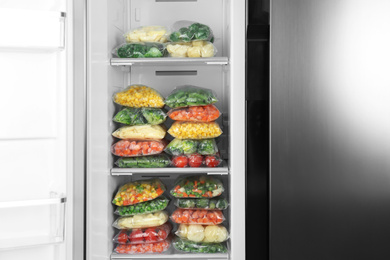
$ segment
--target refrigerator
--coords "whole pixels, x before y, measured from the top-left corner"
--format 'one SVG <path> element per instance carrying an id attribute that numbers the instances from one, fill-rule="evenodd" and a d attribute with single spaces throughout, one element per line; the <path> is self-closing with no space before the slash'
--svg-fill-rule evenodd
<path id="1" fill-rule="evenodd" d="M 388 76 L 390 35 L 389 0 L 144 0 L 26 1 L 3 2 L 0 7 L 31 10 L 14 13 L 2 9 L 2 31 L 8 36 L 7 24 L 14 24 L 30 38 L 27 42 L 20 32 L 8 41 L 0 40 L 0 68 L 5 72 L 0 81 L 8 79 L 17 83 L 1 89 L 2 118 L 12 108 L 14 117 L 4 117 L 4 127 L 0 131 L 0 169 L 0 197 L 0 259 L 82 259 L 91 260 L 124 259 L 245 259 L 298 260 L 390 259 L 390 223 L 390 116 L 390 80 Z M 217 168 L 161 168 L 157 169 L 117 168 L 110 149 L 115 140 L 110 134 L 120 126 L 111 120 L 119 108 L 113 103 L 112 95 L 132 84 L 144 84 L 155 89 L 165 97 L 177 86 L 188 84 L 213 89 L 219 101 L 216 105 L 223 115 L 217 120 L 224 133 L 217 139 L 223 163 Z M 229 200 L 229 208 L 223 212 L 230 236 L 227 242 L 228 253 L 219 254 L 201 254 L 183 253 L 172 248 L 163 254 L 129 255 L 115 253 L 113 238 L 118 232 L 112 225 L 117 218 L 112 200 L 120 186 L 128 182 L 158 178 L 171 190 L 177 178 L 190 175 L 207 175 L 220 179 L 225 187 L 224 196 Z M 130 29 L 150 25 L 170 25 L 179 20 L 191 20 L 209 25 L 214 33 L 217 52 L 213 58 L 118 58 L 113 55 L 114 48 L 123 43 L 123 35 Z M 47 35 L 55 39 L 43 47 L 39 38 Z M 29 156 L 21 159 L 14 146 L 29 152 Z M 17 107 L 11 98 L 18 95 L 23 102 Z M 175 207 L 171 201 L 167 210 L 171 215 Z M 51 109 L 57 113 L 47 113 L 42 121 L 42 113 Z M 13 193 L 15 187 L 23 188 L 24 192 Z M 32 225 L 19 225 L 27 218 Z M 34 9 L 38 6 L 49 6 L 38 12 Z M 24 122 L 28 122 L 29 131 L 24 131 Z M 23 94 L 15 90 L 23 85 Z M 17 77 L 20 70 L 25 77 Z"/>

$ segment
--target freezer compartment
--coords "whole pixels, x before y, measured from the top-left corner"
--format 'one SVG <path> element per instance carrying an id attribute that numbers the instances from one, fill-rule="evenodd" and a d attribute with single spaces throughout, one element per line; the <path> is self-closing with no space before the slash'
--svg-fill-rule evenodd
<path id="1" fill-rule="evenodd" d="M 170 195 L 170 191 L 174 186 L 176 180 L 181 177 L 185 177 L 187 175 L 180 175 L 173 173 L 165 173 L 163 174 L 155 172 L 157 173 L 141 173 L 130 176 L 119 176 L 109 179 L 110 193 L 109 202 L 113 199 L 119 187 L 128 182 L 140 180 L 147 180 L 153 178 L 159 178 L 165 185 L 167 189 L 164 193 L 165 196 L 170 199 L 168 206 L 165 210 L 168 212 L 169 216 L 177 209 L 173 202 L 174 198 Z M 177 259 L 197 259 L 201 258 L 212 259 L 228 259 L 228 254 L 203 254 L 185 253 L 175 250 L 172 244 L 169 250 L 161 254 L 130 255 L 120 254 L 113 251 L 116 245 L 117 244 L 112 243 L 112 250 L 111 259 L 133 259 L 137 258 L 146 259 L 166 258 Z M 230 202 L 230 175 L 214 175 L 212 176 L 222 181 L 224 187 L 224 191 L 221 196 L 223 196 Z M 109 223 L 113 223 L 119 216 L 113 214 L 117 206 L 110 204 L 107 209 Z M 222 212 L 225 218 L 223 224 L 230 232 L 230 206 Z M 118 229 L 110 227 L 108 234 L 109 239 L 112 239 L 118 231 Z M 179 225 L 169 220 L 173 227 L 172 234 L 176 231 Z M 230 245 L 229 239 L 226 243 L 229 251 Z M 203 174 L 195 174 L 199 176 Z"/>

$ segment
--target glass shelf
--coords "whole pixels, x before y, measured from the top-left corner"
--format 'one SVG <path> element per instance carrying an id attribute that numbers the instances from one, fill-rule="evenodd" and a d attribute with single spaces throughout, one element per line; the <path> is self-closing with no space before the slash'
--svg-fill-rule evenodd
<path id="1" fill-rule="evenodd" d="M 154 66 L 159 65 L 174 65 L 178 66 L 187 65 L 226 65 L 230 63 L 227 57 L 222 57 L 200 58 L 180 58 L 164 57 L 162 58 L 113 58 L 109 61 L 111 66 L 129 66 L 146 65 L 150 65 Z"/>

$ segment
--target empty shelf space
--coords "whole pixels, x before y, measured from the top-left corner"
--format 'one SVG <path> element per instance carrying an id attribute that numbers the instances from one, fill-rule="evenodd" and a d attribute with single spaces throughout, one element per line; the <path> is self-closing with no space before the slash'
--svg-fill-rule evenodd
<path id="1" fill-rule="evenodd" d="M 111 66 L 126 66 L 149 65 L 180 65 L 178 66 L 187 65 L 226 65 L 230 62 L 227 57 L 222 57 L 200 58 L 178 58 L 164 57 L 162 58 L 112 58 L 110 62 Z"/>

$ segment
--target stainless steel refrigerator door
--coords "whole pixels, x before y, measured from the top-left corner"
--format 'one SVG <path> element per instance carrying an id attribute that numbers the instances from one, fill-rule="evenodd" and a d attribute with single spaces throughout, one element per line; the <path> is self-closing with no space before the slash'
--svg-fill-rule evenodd
<path id="1" fill-rule="evenodd" d="M 385 0 L 273 0 L 271 16 L 271 184 L 271 218 L 270 251 L 272 260 L 301 260 L 390 259 L 390 102 L 390 15 L 390 2 Z"/>

